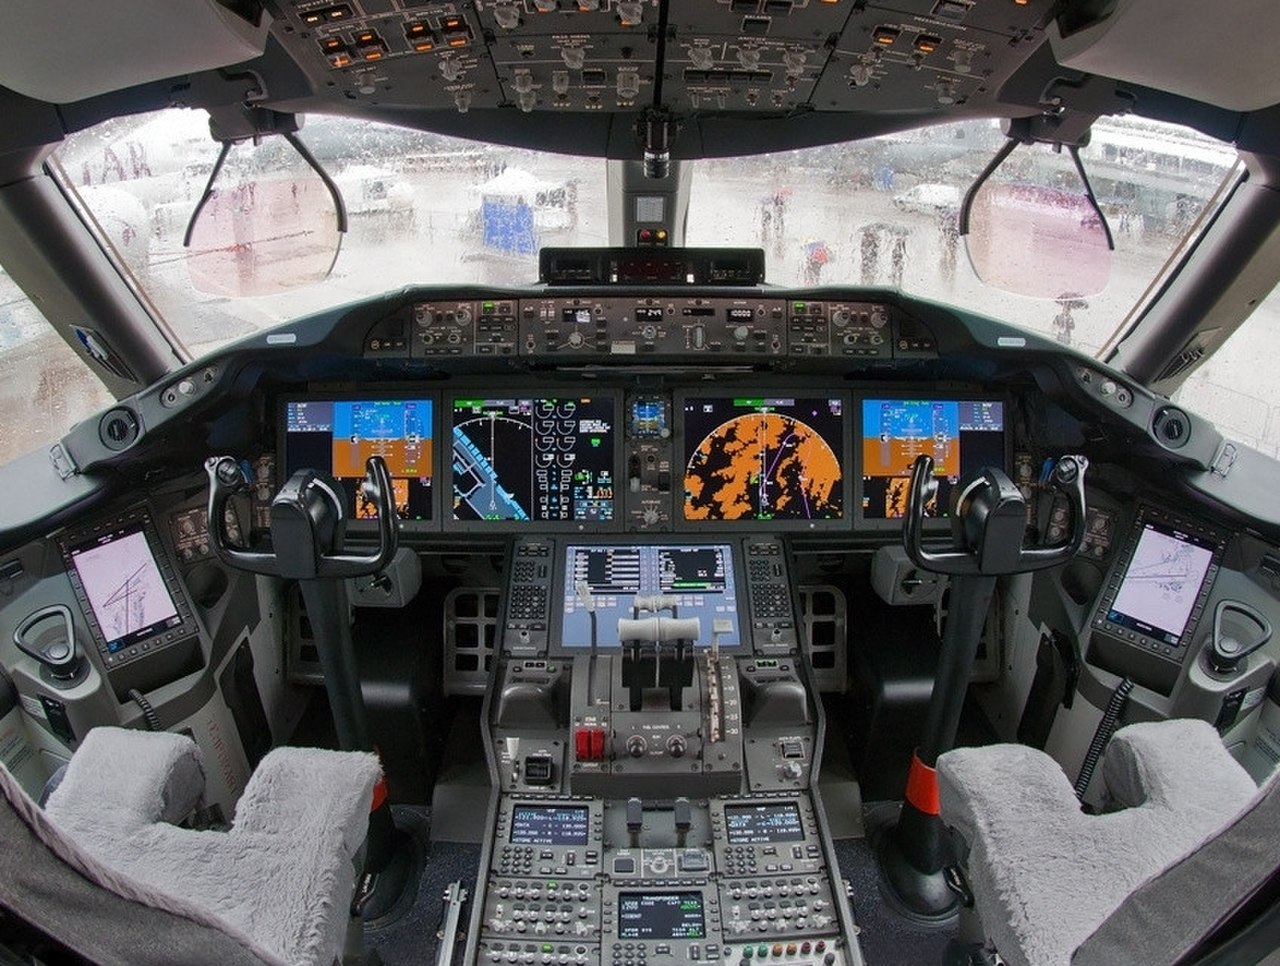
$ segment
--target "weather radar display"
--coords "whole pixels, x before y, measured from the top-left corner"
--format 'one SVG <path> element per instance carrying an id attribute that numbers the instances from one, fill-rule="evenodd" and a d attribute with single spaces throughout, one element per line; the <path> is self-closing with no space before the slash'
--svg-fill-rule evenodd
<path id="1" fill-rule="evenodd" d="M 683 413 L 686 465 L 684 479 L 684 518 L 693 521 L 830 521 L 844 518 L 843 465 L 845 406 L 840 398 L 697 398 L 687 399 Z"/>

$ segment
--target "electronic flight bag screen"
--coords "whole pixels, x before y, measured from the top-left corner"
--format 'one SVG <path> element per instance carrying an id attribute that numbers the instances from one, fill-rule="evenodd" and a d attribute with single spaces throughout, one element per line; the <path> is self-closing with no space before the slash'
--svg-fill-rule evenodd
<path id="1" fill-rule="evenodd" d="M 452 517 L 455 521 L 524 521 L 545 522 L 612 521 L 615 517 L 615 440 L 616 406 L 613 397 L 566 396 L 535 398 L 454 398 L 451 417 Z"/>
<path id="2" fill-rule="evenodd" d="M 951 488 L 963 477 L 990 465 L 1007 470 L 1005 403 L 989 399 L 863 399 L 862 404 L 862 482 L 861 509 L 864 520 L 900 519 L 906 512 L 912 467 L 918 455 L 930 455 L 934 461 L 934 474 L 939 484 L 936 496 L 925 505 L 925 516 L 948 516 Z"/>
<path id="3" fill-rule="evenodd" d="M 402 521 L 424 521 L 432 518 L 433 401 L 425 398 L 363 399 L 310 399 L 286 401 L 284 416 L 284 471 L 279 482 L 284 482 L 300 469 L 313 469 L 333 477 L 345 492 L 348 517 L 353 520 L 376 520 L 376 505 L 364 496 L 362 489 L 368 457 L 382 456 L 390 473 L 396 509 Z"/>
<path id="4" fill-rule="evenodd" d="M 848 424 L 845 399 L 838 397 L 690 397 L 684 401 L 682 419 L 684 445 L 683 516 L 686 521 L 755 521 L 809 523 L 841 521 L 845 516 L 845 442 Z"/>

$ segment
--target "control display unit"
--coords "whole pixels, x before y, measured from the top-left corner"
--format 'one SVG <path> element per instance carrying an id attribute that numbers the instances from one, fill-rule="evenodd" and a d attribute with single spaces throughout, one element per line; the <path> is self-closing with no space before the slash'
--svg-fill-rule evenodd
<path id="1" fill-rule="evenodd" d="M 707 935 L 702 893 L 695 891 L 682 892 L 621 892 L 618 897 L 618 937 L 625 940 L 645 940 L 702 939 Z"/>
<path id="2" fill-rule="evenodd" d="M 934 472 L 939 484 L 936 496 L 925 505 L 925 516 L 944 517 L 949 515 L 951 490 L 963 477 L 990 465 L 1007 470 L 1009 461 L 1004 402 L 998 399 L 868 398 L 861 401 L 861 482 L 860 507 L 863 520 L 898 520 L 906 513 L 912 466 L 918 455 L 928 455 L 934 459 Z"/>
<path id="3" fill-rule="evenodd" d="M 376 520 L 376 505 L 362 491 L 367 458 L 378 455 L 386 462 L 392 481 L 393 494 L 398 514 L 403 521 L 426 521 L 432 519 L 433 493 L 433 399 L 401 397 L 395 398 L 301 398 L 284 401 L 284 466 L 281 483 L 301 469 L 313 469 L 332 476 L 343 488 L 349 520 Z"/>
<path id="4" fill-rule="evenodd" d="M 1211 538 L 1179 528 L 1173 522 L 1150 518 L 1143 521 L 1136 544 L 1120 579 L 1119 587 L 1104 617 L 1112 623 L 1167 645 L 1179 645 L 1216 557 L 1216 542 Z"/>
<path id="5" fill-rule="evenodd" d="M 451 399 L 452 520 L 482 523 L 500 521 L 552 523 L 609 522 L 616 518 L 615 500 L 617 400 L 611 395 L 595 397 L 488 398 L 477 396 Z"/>
<path id="6" fill-rule="evenodd" d="M 760 844 L 804 841 L 805 835 L 800 812 L 797 805 L 791 802 L 774 803 L 730 804 L 725 806 L 725 818 L 726 838 L 730 844 Z"/>
<path id="7" fill-rule="evenodd" d="M 849 422 L 847 400 L 840 396 L 773 396 L 688 396 L 683 401 L 681 419 L 683 443 L 683 519 L 699 523 L 751 521 L 802 528 L 836 524 L 845 519 L 847 482 L 844 471 Z"/>
<path id="8" fill-rule="evenodd" d="M 570 545 L 565 548 L 560 639 L 565 648 L 589 648 L 594 638 L 598 647 L 619 647 L 618 620 L 652 617 L 699 620 L 700 630 L 696 645 L 709 646 L 716 635 L 720 647 L 735 647 L 741 643 L 733 551 L 728 544 L 687 544 L 629 545 Z M 645 604 L 664 604 L 657 612 Z"/>
<path id="9" fill-rule="evenodd" d="M 585 806 L 516 804 L 512 808 L 510 842 L 516 845 L 586 845 L 589 839 L 589 809 Z"/>

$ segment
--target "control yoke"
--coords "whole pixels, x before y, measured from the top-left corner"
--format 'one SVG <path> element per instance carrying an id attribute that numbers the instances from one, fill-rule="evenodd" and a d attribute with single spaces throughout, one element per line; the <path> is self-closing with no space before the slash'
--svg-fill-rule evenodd
<path id="1" fill-rule="evenodd" d="M 1049 546 L 1027 547 L 1021 546 L 1026 523 L 1025 502 L 1019 490 L 1002 470 L 988 467 L 952 492 L 953 549 L 927 550 L 922 541 L 925 502 L 938 490 L 933 474 L 934 461 L 929 455 L 920 455 L 913 463 L 909 501 L 903 531 L 904 549 L 913 562 L 925 570 L 946 574 L 996 576 L 1037 570 L 1065 563 L 1077 553 L 1085 534 L 1084 457 L 1069 455 L 1060 456 L 1048 474 L 1048 482 L 1067 497 L 1070 505 L 1071 531 L 1065 542 Z"/>
<path id="2" fill-rule="evenodd" d="M 342 501 L 334 483 L 313 470 L 300 470 L 291 477 L 271 502 L 271 525 L 273 553 L 246 551 L 227 544 L 222 523 L 227 501 L 232 494 L 247 489 L 249 482 L 237 461 L 230 456 L 208 458 L 205 464 L 210 483 L 208 515 L 211 544 L 219 559 L 230 566 L 255 573 L 302 580 L 357 577 L 380 572 L 391 563 L 397 548 L 398 530 L 390 474 L 381 456 L 369 457 L 362 489 L 377 509 L 378 547 L 373 554 L 365 556 L 333 552 L 341 546 L 345 522 Z"/>

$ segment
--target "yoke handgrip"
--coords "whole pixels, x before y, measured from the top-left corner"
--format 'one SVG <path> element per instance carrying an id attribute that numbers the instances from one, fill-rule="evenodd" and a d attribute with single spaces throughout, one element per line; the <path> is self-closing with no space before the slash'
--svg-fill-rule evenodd
<path id="1" fill-rule="evenodd" d="M 1068 498 L 1071 531 L 1066 541 L 1049 546 L 1021 547 L 1021 515 L 1025 508 L 1018 490 L 1001 470 L 988 468 L 964 487 L 955 512 L 964 516 L 958 531 L 964 534 L 969 544 L 945 549 L 926 549 L 922 539 L 925 503 L 938 487 L 933 475 L 934 459 L 922 453 L 913 463 L 909 498 L 903 533 L 904 549 L 912 561 L 925 570 L 954 575 L 1001 575 L 1034 571 L 1068 562 L 1078 551 L 1085 535 L 1086 513 L 1083 478 L 1087 462 L 1082 456 L 1064 455 L 1057 460 L 1049 475 L 1049 483 Z M 992 532 L 992 526 L 1000 526 L 1000 532 Z"/>

